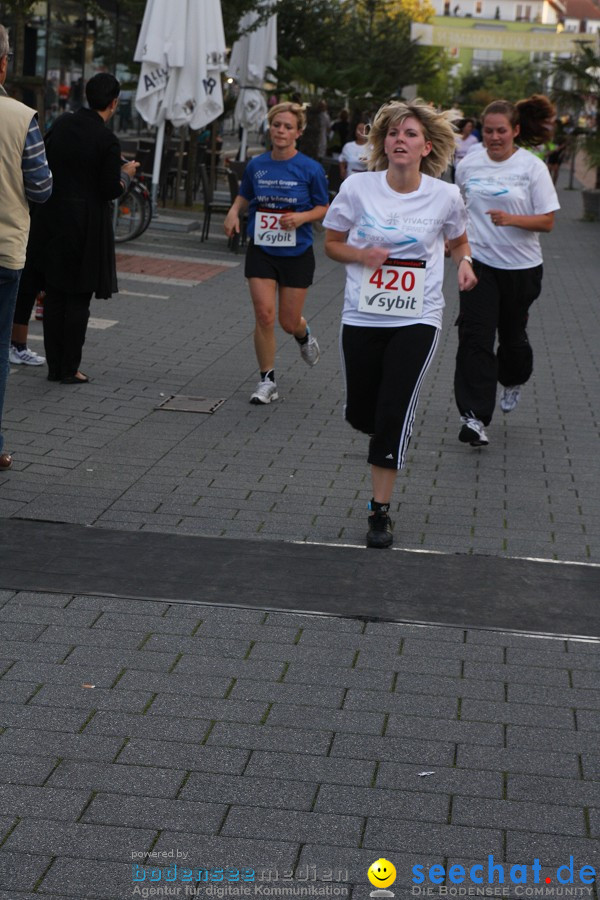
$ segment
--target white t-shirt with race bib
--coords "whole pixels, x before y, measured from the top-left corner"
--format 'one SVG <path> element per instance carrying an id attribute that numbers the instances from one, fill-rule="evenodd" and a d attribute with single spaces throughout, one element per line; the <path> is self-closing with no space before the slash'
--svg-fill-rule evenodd
<path id="1" fill-rule="evenodd" d="M 425 262 L 422 312 L 418 317 L 364 312 L 359 309 L 365 267 L 358 263 L 346 264 L 346 282 L 342 320 L 343 324 L 376 327 L 395 327 L 420 323 L 441 327 L 444 303 L 442 288 L 444 272 L 444 239 L 454 239 L 462 235 L 466 227 L 466 212 L 457 186 L 423 174 L 418 190 L 407 194 L 398 193 L 389 186 L 384 172 L 356 173 L 343 182 L 324 219 L 324 226 L 334 231 L 348 232 L 347 244 L 360 248 L 382 246 L 389 249 L 389 257 L 401 261 Z"/>
<path id="2" fill-rule="evenodd" d="M 543 262 L 538 233 L 512 226 L 495 226 L 486 210 L 499 209 L 518 215 L 538 215 L 552 212 L 560 208 L 555 188 L 545 163 L 527 150 L 520 148 L 504 162 L 493 162 L 486 151 L 468 153 L 456 168 L 455 180 L 465 198 L 468 214 L 468 235 L 473 257 L 489 266 L 502 269 L 524 269 L 536 267 Z"/>

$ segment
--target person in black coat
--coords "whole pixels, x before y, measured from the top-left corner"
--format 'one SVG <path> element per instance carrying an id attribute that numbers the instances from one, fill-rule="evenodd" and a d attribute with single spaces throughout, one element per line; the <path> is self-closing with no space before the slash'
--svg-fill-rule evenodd
<path id="1" fill-rule="evenodd" d="M 133 161 L 122 165 L 119 140 L 105 125 L 116 111 L 120 89 L 119 80 L 107 73 L 100 73 L 91 78 L 86 85 L 86 95 L 90 108 L 80 108 L 74 114 L 66 113 L 56 121 L 46 136 L 47 158 L 54 177 L 54 193 L 42 214 L 33 213 L 27 263 L 42 277 L 46 293 L 44 305 L 44 340 L 49 380 L 69 384 L 85 383 L 89 380 L 79 369 L 89 316 L 92 293 L 98 298 L 110 298 L 117 288 L 114 242 L 110 201 L 118 197 L 128 187 L 138 165 Z"/>

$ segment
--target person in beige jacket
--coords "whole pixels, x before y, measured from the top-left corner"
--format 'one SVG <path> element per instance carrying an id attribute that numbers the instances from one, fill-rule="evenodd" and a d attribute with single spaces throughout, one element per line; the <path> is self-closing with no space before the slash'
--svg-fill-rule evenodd
<path id="1" fill-rule="evenodd" d="M 47 162 L 43 140 L 37 122 L 36 111 L 9 97 L 3 87 L 12 55 L 6 28 L 0 24 L 0 158 L 2 162 L 0 169 L 0 423 L 0 471 L 8 469 L 13 464 L 11 455 L 3 451 L 4 441 L 1 427 L 2 413 L 9 366 L 10 337 L 19 282 L 25 260 L 30 221 L 29 202 L 43 203 L 50 197 L 52 189 L 52 176 Z"/>

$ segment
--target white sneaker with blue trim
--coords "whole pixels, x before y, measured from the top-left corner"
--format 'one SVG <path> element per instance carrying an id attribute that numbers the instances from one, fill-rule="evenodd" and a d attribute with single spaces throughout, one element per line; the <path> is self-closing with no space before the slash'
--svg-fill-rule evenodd
<path id="1" fill-rule="evenodd" d="M 265 405 L 277 400 L 279 396 L 276 383 L 268 378 L 264 380 L 259 381 L 255 390 L 250 399 L 250 403 L 254 405 Z"/>
<path id="2" fill-rule="evenodd" d="M 36 353 L 26 346 L 23 350 L 18 350 L 12 343 L 9 350 L 9 360 L 11 364 L 18 365 L 23 364 L 33 366 L 40 366 L 46 363 L 46 358 Z"/>
<path id="3" fill-rule="evenodd" d="M 506 413 L 513 411 L 515 409 L 519 402 L 521 394 L 521 385 L 516 385 L 514 386 L 508 386 L 503 388 L 500 400 L 501 409 Z"/>
<path id="4" fill-rule="evenodd" d="M 307 324 L 307 330 L 308 340 L 301 344 L 300 345 L 300 351 L 302 359 L 310 366 L 316 365 L 320 357 L 320 349 L 317 340 L 311 334 L 310 329 Z"/>

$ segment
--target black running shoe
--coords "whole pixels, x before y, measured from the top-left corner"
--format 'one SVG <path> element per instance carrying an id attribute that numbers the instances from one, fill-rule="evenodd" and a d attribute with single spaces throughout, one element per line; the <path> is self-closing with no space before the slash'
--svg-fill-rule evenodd
<path id="1" fill-rule="evenodd" d="M 462 427 L 459 433 L 458 440 L 464 443 L 468 443 L 473 447 L 478 447 L 487 446 L 489 442 L 482 422 L 476 418 L 471 416 L 461 416 Z"/>
<path id="2" fill-rule="evenodd" d="M 368 517 L 368 522 L 369 528 L 366 538 L 366 544 L 368 548 L 376 548 L 381 549 L 390 547 L 393 542 L 393 525 L 389 515 L 385 512 L 377 511 Z"/>

